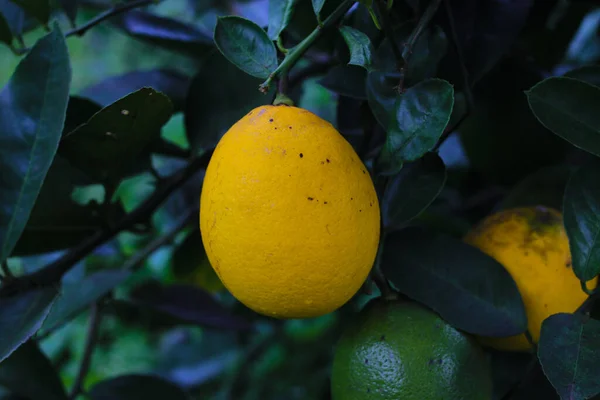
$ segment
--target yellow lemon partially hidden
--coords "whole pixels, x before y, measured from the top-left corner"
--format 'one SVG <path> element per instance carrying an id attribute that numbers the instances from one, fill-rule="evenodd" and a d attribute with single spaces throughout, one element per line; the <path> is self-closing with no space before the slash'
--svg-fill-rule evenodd
<path id="1" fill-rule="evenodd" d="M 200 198 L 200 225 L 202 240 L 212 267 L 231 294 L 248 307 L 259 313 L 278 318 L 305 318 L 319 316 L 333 311 L 345 304 L 360 288 L 368 276 L 376 255 L 380 233 L 380 209 L 373 183 L 366 168 L 352 147 L 331 124 L 307 110 L 284 105 L 254 108 L 230 128 L 218 143 L 207 169 Z"/>
<path id="2" fill-rule="evenodd" d="M 501 263 L 512 276 L 523 299 L 528 320 L 528 329 L 535 344 L 539 340 L 542 321 L 553 314 L 564 312 L 568 313 L 573 312 L 584 302 L 588 295 L 582 290 L 580 282 L 572 270 L 568 238 L 564 227 L 561 213 L 553 208 L 540 207 L 525 207 L 503 210 L 486 218 L 465 236 L 465 242 L 475 246 Z M 528 351 L 531 347 L 524 334 L 503 338 L 479 338 L 482 343 L 501 350 Z M 597 286 L 597 278 L 586 283 L 591 290 Z"/>

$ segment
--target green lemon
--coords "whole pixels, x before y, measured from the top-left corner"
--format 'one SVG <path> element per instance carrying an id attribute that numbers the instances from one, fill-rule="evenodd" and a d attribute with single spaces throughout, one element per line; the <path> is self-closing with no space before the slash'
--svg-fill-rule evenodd
<path id="1" fill-rule="evenodd" d="M 368 303 L 342 335 L 335 349 L 331 380 L 333 400 L 487 400 L 492 398 L 491 374 L 485 353 L 473 338 L 455 329 L 432 311 L 414 302 L 398 301 L 385 301 L 379 298 Z"/>

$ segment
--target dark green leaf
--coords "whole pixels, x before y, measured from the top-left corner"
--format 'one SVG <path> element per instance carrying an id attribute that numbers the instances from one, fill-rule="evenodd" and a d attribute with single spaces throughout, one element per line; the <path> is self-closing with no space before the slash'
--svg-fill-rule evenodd
<path id="1" fill-rule="evenodd" d="M 181 51 L 195 57 L 199 57 L 214 48 L 210 37 L 192 25 L 170 18 L 155 15 L 151 13 L 135 10 L 113 17 L 110 21 L 130 36 L 170 50 Z"/>
<path id="2" fill-rule="evenodd" d="M 499 209 L 507 209 L 519 207 L 525 207 L 542 205 L 560 210 L 563 208 L 563 199 L 567 182 L 573 171 L 572 167 L 565 165 L 552 166 L 544 167 L 527 176 L 511 189 L 498 206 Z"/>
<path id="3" fill-rule="evenodd" d="M 2 42 L 10 46 L 12 42 L 12 33 L 7 21 L 1 12 L 0 13 L 0 42 Z"/>
<path id="4" fill-rule="evenodd" d="M 525 332 L 527 325 L 527 319 L 522 299 L 515 283 L 510 275 L 502 265 L 482 252 L 456 238 L 418 228 L 411 227 L 398 232 L 389 233 L 385 241 L 382 259 L 382 266 L 385 276 L 404 294 L 430 307 L 456 328 L 478 335 L 492 337 L 500 337 L 516 335 Z"/>
<path id="5" fill-rule="evenodd" d="M 160 128 L 170 119 L 173 109 L 172 104 L 167 96 L 150 88 L 143 88 L 126 96 L 106 107 L 96 114 L 86 123 L 82 125 L 64 137 L 60 146 L 59 153 L 66 158 L 75 166 L 86 172 L 91 176 L 100 179 L 114 179 L 121 176 L 124 172 L 149 143 L 160 136 Z"/>
<path id="6" fill-rule="evenodd" d="M 382 216 L 385 227 L 401 226 L 417 216 L 429 206 L 441 192 L 446 180 L 446 171 L 444 163 L 437 153 L 428 153 L 422 158 L 412 163 L 405 165 L 399 173 L 390 180 L 386 188 L 382 203 Z"/>
<path id="7" fill-rule="evenodd" d="M 363 100 L 366 99 L 366 94 L 365 87 L 367 74 L 365 69 L 357 66 L 349 65 L 339 65 L 330 69 L 326 75 L 318 81 L 321 85 L 328 89 L 341 95 Z"/>
<path id="8" fill-rule="evenodd" d="M 268 37 L 272 40 L 276 40 L 287 26 L 291 18 L 295 5 L 298 0 L 269 0 L 269 16 Z"/>
<path id="9" fill-rule="evenodd" d="M 52 287 L 48 287 L 40 289 L 27 291 L 13 296 L 0 298 L 0 362 L 10 355 L 21 345 L 39 330 L 44 320 L 47 316 L 54 301 L 58 293 L 56 289 Z"/>
<path id="10" fill-rule="evenodd" d="M 312 3 L 314 11 L 316 16 L 319 17 L 321 11 L 326 0 L 312 0 Z"/>
<path id="11" fill-rule="evenodd" d="M 22 345 L 0 364 L 0 385 L 8 389 L 12 392 L 29 400 L 67 400 L 67 395 L 65 389 L 57 372 L 51 362 L 33 341 L 28 341 Z"/>
<path id="12" fill-rule="evenodd" d="M 394 107 L 399 94 L 398 86 L 403 75 L 399 72 L 388 72 L 372 71 L 367 75 L 366 88 L 366 92 L 369 105 L 374 115 L 379 123 L 384 129 L 388 129 L 394 114 Z"/>
<path id="13" fill-rule="evenodd" d="M 600 88 L 572 78 L 558 77 L 553 77 L 544 80 L 534 86 L 526 93 L 530 107 L 537 119 L 548 129 L 577 147 L 600 157 L 600 112 Z"/>
<path id="14" fill-rule="evenodd" d="M 81 91 L 81 95 L 97 102 L 104 107 L 133 92 L 141 89 L 145 87 L 149 87 L 169 97 L 174 107 L 174 112 L 178 112 L 183 110 L 185 106 L 185 101 L 190 84 L 191 78 L 175 70 L 165 69 L 154 69 L 152 70 L 134 71 L 121 75 L 108 78 Z"/>
<path id="15" fill-rule="evenodd" d="M 386 140 L 379 159 L 382 174 L 396 173 L 405 161 L 413 161 L 419 158 L 434 147 L 446 127 L 452 112 L 454 100 L 454 91 L 452 86 L 446 81 L 438 79 L 430 79 L 417 84 L 398 97 L 395 107 L 395 120 L 391 121 L 388 131 Z"/>
<path id="16" fill-rule="evenodd" d="M 585 282 L 597 276 L 600 272 L 600 162 L 596 161 L 591 164 L 580 168 L 570 177 L 566 188 L 563 207 L 565 228 L 568 235 L 574 273 L 579 279 Z"/>
<path id="17" fill-rule="evenodd" d="M 3 14 L 5 19 L 9 26 L 13 36 L 18 36 L 22 34 L 24 30 L 25 24 L 25 13 L 23 9 L 19 6 L 14 3 L 10 0 L 0 0 L 0 13 Z"/>
<path id="18" fill-rule="evenodd" d="M 40 22 L 45 25 L 48 23 L 51 11 L 50 4 L 50 0 L 10 0 L 14 3 L 20 6 L 25 12 L 34 17 Z"/>
<path id="19" fill-rule="evenodd" d="M 363 67 L 368 71 L 371 70 L 372 59 L 372 55 L 374 52 L 373 46 L 368 36 L 362 32 L 349 26 L 340 26 L 340 31 L 350 51 L 350 60 L 348 64 Z"/>
<path id="20" fill-rule="evenodd" d="M 229 62 L 220 53 L 216 52 L 204 62 L 191 84 L 185 111 L 185 117 L 186 133 L 192 149 L 196 151 L 209 149 L 215 146 L 222 135 L 237 121 L 252 109 L 258 106 L 271 103 L 273 98 L 274 88 L 269 95 L 263 95 L 257 89 L 261 81 L 243 72 Z"/>
<path id="21" fill-rule="evenodd" d="M 84 186 L 94 184 L 85 174 L 73 167 L 62 157 L 57 155 L 52 163 L 30 217 L 20 238 L 13 252 L 14 256 L 32 255 L 66 249 L 78 244 L 106 225 L 99 210 L 99 204 L 75 202 L 72 195 L 79 185 Z M 115 218 L 123 217 L 124 212 L 119 202 L 110 210 Z"/>
<path id="22" fill-rule="evenodd" d="M 265 79 L 277 68 L 277 56 L 275 46 L 263 29 L 253 22 L 237 16 L 227 16 L 219 18 L 215 29 L 214 40 L 219 50 L 229 61 L 248 74 L 258 78 Z"/>
<path id="23" fill-rule="evenodd" d="M 177 282 L 191 283 L 209 292 L 216 292 L 223 288 L 223 284 L 210 264 L 203 245 L 201 237 L 200 230 L 195 228 L 176 249 L 172 258 L 174 276 L 177 278 Z"/>
<path id="24" fill-rule="evenodd" d="M 62 132 L 68 100 L 71 72 L 68 54 L 63 35 L 56 24 L 54 30 L 38 41 L 27 55 L 19 64 L 10 80 L 0 94 L 0 169 L 2 177 L 0 183 L 0 263 L 9 256 L 22 233 L 39 193 L 47 172 L 55 155 Z"/>
<path id="25" fill-rule="evenodd" d="M 78 96 L 70 96 L 68 103 L 66 114 L 66 117 L 63 129 L 63 137 L 88 121 L 91 117 L 103 108 L 98 103 L 86 98 Z"/>
<path id="26" fill-rule="evenodd" d="M 559 313 L 550 316 L 542 323 L 541 334 L 538 349 L 538 356 L 544 372 L 562 399 L 577 400 L 587 400 L 600 393 L 600 352 L 600 321 L 578 314 Z"/>
<path id="27" fill-rule="evenodd" d="M 430 28 L 424 30 L 417 40 L 412 50 L 410 60 L 410 68 L 406 68 L 403 83 L 405 87 L 409 87 L 425 79 L 433 78 L 437 72 L 438 64 L 447 52 L 448 40 L 443 30 L 439 26 L 435 25 Z M 398 71 L 398 61 L 395 55 L 390 38 L 385 38 L 378 47 L 373 60 L 374 65 L 374 69 L 386 73 L 393 73 Z M 408 23 L 400 26 L 394 33 L 396 45 L 400 46 L 408 41 L 410 36 L 415 28 L 415 23 Z M 398 50 L 402 51 L 402 47 Z"/>
<path id="28" fill-rule="evenodd" d="M 63 283 L 61 291 L 40 330 L 43 335 L 67 322 L 91 304 L 127 280 L 131 275 L 131 271 L 123 270 L 107 270 L 96 272 L 76 282 Z"/>
<path id="29" fill-rule="evenodd" d="M 404 89 L 424 80 L 435 76 L 438 64 L 447 51 L 447 39 L 443 30 L 438 25 L 423 31 L 414 46 L 410 62 L 410 67 L 402 72 L 398 72 L 398 61 L 392 48 L 392 44 L 387 38 L 382 41 L 375 54 L 373 62 L 373 69 L 367 77 L 367 92 L 369 103 L 379 123 L 384 129 L 388 129 L 390 122 L 390 118 L 394 113 L 394 107 L 398 94 L 398 86 L 402 83 Z M 408 23 L 401 26 L 394 34 L 396 43 L 405 43 L 414 29 L 414 24 Z"/>
<path id="30" fill-rule="evenodd" d="M 89 397 L 93 400 L 129 400 L 133 399 L 156 400 L 191 400 L 190 396 L 182 389 L 173 383 L 158 376 L 150 375 L 131 374 L 120 376 L 99 382 L 92 387 L 89 392 Z"/>
<path id="31" fill-rule="evenodd" d="M 63 10 L 73 25 L 76 21 L 77 13 L 78 10 L 79 0 L 59 0 L 60 6 Z"/>
<path id="32" fill-rule="evenodd" d="M 155 282 L 150 282 L 135 288 L 131 295 L 134 303 L 150 307 L 158 311 L 198 325 L 224 329 L 245 330 L 251 328 L 251 324 L 241 317 L 234 315 L 222 306 L 209 294 L 200 288 L 189 285 L 177 284 L 165 286 Z"/>
<path id="33" fill-rule="evenodd" d="M 471 86 L 478 81 L 507 53 L 524 26 L 534 2 L 533 0 L 508 1 L 494 1 L 465 0 L 451 2 L 450 9 L 453 20 L 459 47 L 462 53 Z M 448 69 L 452 71 L 452 81 L 461 82 L 462 73 L 454 51 L 445 61 Z M 451 26 L 446 22 L 446 32 L 451 32 Z"/>
<path id="34" fill-rule="evenodd" d="M 508 393 L 516 387 L 526 374 L 530 364 L 535 361 L 534 356 L 527 352 L 518 352 L 500 351 L 487 348 L 490 356 L 490 365 L 492 370 L 493 386 L 493 396 L 492 400 L 505 400 Z"/>
<path id="35" fill-rule="evenodd" d="M 570 71 L 564 74 L 564 76 L 580 80 L 588 83 L 595 86 L 600 87 L 600 66 L 595 65 L 591 65 L 578 68 Z"/>

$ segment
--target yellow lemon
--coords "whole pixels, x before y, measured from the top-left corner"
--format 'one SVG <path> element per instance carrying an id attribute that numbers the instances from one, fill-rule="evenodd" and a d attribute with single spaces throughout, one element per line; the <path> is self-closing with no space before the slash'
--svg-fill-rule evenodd
<path id="1" fill-rule="evenodd" d="M 466 235 L 465 241 L 491 256 L 504 266 L 514 279 L 523 299 L 528 320 L 528 329 L 534 342 L 538 343 L 542 321 L 553 314 L 563 312 L 572 313 L 587 299 L 587 294 L 582 290 L 580 282 L 571 268 L 571 257 L 568 240 L 560 211 L 540 206 L 515 208 L 498 212 L 488 217 Z M 480 338 L 482 343 L 501 350 L 525 351 L 531 348 L 524 334 L 505 338 Z M 588 288 L 596 288 L 597 278 L 587 283 Z"/>
<path id="2" fill-rule="evenodd" d="M 209 261 L 226 288 L 241 302 L 258 313 L 278 318 L 305 318 L 319 316 L 333 311 L 345 304 L 360 288 L 370 272 L 377 250 L 380 232 L 380 209 L 373 183 L 364 165 L 351 146 L 332 125 L 309 111 L 292 106 L 280 105 L 255 108 L 233 125 L 220 140 L 209 163 L 204 180 L 200 202 L 200 230 Z"/>

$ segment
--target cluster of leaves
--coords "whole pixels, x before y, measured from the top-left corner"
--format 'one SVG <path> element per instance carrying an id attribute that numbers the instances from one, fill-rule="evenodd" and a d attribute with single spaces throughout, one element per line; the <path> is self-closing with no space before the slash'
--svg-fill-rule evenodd
<path id="1" fill-rule="evenodd" d="M 380 270 L 397 291 L 432 308 L 455 327 L 475 335 L 504 336 L 525 333 L 527 322 L 522 300 L 512 279 L 499 263 L 461 241 L 464 232 L 482 217 L 498 209 L 539 204 L 562 209 L 571 247 L 574 273 L 584 283 L 600 274 L 600 251 L 597 239 L 600 228 L 599 141 L 600 74 L 597 29 L 593 3 L 476 0 L 442 1 L 259 0 L 202 2 L 134 0 L 113 5 L 100 0 L 25 1 L 0 0 L 0 41 L 21 60 L 0 94 L 0 263 L 4 275 L 0 295 L 0 384 L 3 398 L 66 399 L 85 393 L 92 399 L 167 398 L 328 398 L 331 349 L 345 323 L 373 293 L 362 293 L 332 315 L 308 321 L 276 321 L 251 313 L 222 289 L 206 261 L 197 226 L 197 204 L 204 170 L 216 143 L 229 126 L 255 106 L 273 102 L 277 91 L 333 123 L 356 149 L 373 176 L 380 197 L 383 225 Z M 600 344 L 597 293 L 577 313 L 552 315 L 544 323 L 535 355 L 490 352 L 495 378 L 494 399 L 586 399 L 599 394 Z M 99 23 L 170 55 L 160 68 L 135 70 L 106 78 L 75 93 L 73 79 L 82 69 L 64 39 L 85 40 Z M 137 323 L 154 358 L 139 367 L 102 373 L 93 350 Z M 55 343 L 83 318 L 90 322 L 77 351 Z M 189 70 L 173 68 L 175 55 L 185 60 Z M 70 372 L 64 358 L 74 358 L 75 372 Z M 65 31 L 57 21 L 66 18 L 72 29 Z M 109 324 L 120 326 L 118 333 L 107 328 Z M 30 49 L 24 41 L 36 37 Z M 94 64 L 103 57 L 96 51 Z"/>

